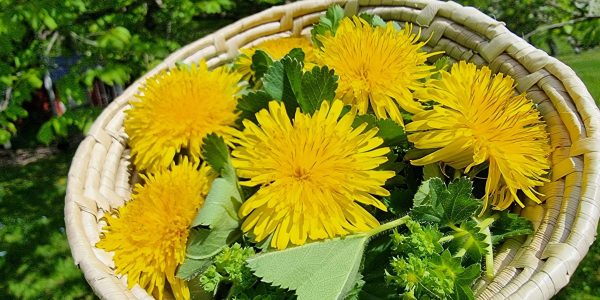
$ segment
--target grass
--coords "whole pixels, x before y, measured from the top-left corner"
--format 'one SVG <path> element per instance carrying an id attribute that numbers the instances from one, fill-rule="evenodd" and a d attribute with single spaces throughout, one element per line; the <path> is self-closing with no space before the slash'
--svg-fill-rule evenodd
<path id="1" fill-rule="evenodd" d="M 79 269 L 74 265 L 66 239 L 64 228 L 63 213 L 64 198 L 66 186 L 66 176 L 73 153 L 62 153 L 22 166 L 0 167 L 0 299 L 94 299 L 93 293 L 85 281 Z M 567 299 L 600 300 L 600 242 L 593 245 L 573 276 L 569 285 L 558 294 L 556 299 Z M 600 100 L 600 77 L 596 73 L 600 66 L 600 49 L 576 55 L 567 55 L 559 58 L 572 67 L 586 84 L 596 101 Z"/>
<path id="2" fill-rule="evenodd" d="M 1 166 L 0 179 L 0 279 L 0 299 L 93 299 L 93 293 L 85 281 L 79 269 L 74 265 L 66 238 L 63 216 L 64 198 L 66 186 L 66 174 L 73 153 L 63 153 L 23 166 Z"/>
<path id="3" fill-rule="evenodd" d="M 578 75 L 586 85 L 589 91 L 594 98 L 597 104 L 600 104 L 600 76 L 599 72 L 600 66 L 600 49 L 596 49 L 577 54 L 571 54 L 557 57 L 575 70 Z"/>

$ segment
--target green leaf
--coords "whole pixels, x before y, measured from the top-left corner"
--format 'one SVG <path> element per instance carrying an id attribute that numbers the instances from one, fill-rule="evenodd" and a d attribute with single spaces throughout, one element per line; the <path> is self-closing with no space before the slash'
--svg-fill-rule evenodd
<path id="1" fill-rule="evenodd" d="M 379 16 L 377 15 L 373 15 L 365 13 L 363 13 L 358 16 L 362 19 L 363 19 L 368 22 L 371 26 L 376 27 L 386 27 L 387 25 L 385 21 Z"/>
<path id="2" fill-rule="evenodd" d="M 49 145 L 55 138 L 54 132 L 50 121 L 48 121 L 43 124 L 38 131 L 37 136 L 36 136 L 38 141 L 46 145 Z"/>
<path id="3" fill-rule="evenodd" d="M 265 52 L 261 50 L 256 50 L 251 59 L 252 59 L 252 63 L 251 68 L 254 72 L 254 76 L 255 80 L 260 80 L 266 72 L 268 69 L 273 63 L 273 61 L 271 57 Z"/>
<path id="4" fill-rule="evenodd" d="M 203 138 L 202 155 L 205 161 L 217 172 L 224 178 L 226 178 L 231 183 L 237 182 L 237 178 L 229 156 L 229 150 L 222 137 L 215 134 L 216 133 L 212 133 Z"/>
<path id="5" fill-rule="evenodd" d="M 502 211 L 499 215 L 498 219 L 494 222 L 490 228 L 492 235 L 492 244 L 496 245 L 508 237 L 512 237 L 522 235 L 527 235 L 533 233 L 533 226 L 529 220 L 518 215 L 511 213 L 507 211 Z"/>
<path id="6" fill-rule="evenodd" d="M 315 66 L 311 71 L 303 74 L 301 83 L 302 89 L 302 96 L 298 101 L 301 108 L 304 113 L 314 113 L 320 106 L 322 101 L 326 100 L 331 101 L 335 98 L 335 95 L 338 84 L 337 85 L 338 76 L 335 75 L 334 70 L 330 70 L 327 66 L 321 67 Z"/>
<path id="7" fill-rule="evenodd" d="M 301 92 L 302 69 L 303 67 L 301 61 L 291 55 L 287 55 L 279 61 L 273 63 L 263 77 L 263 88 L 273 99 L 282 101 L 285 105 L 287 113 L 292 118 L 298 105 L 298 98 L 302 97 Z"/>
<path id="8" fill-rule="evenodd" d="M 474 263 L 479 262 L 488 252 L 488 247 L 489 245 L 486 241 L 486 235 L 481 232 L 481 228 L 477 226 L 476 222 L 471 220 L 460 224 L 460 227 L 453 226 L 453 234 L 454 238 L 449 242 L 448 247 L 452 252 L 466 260 Z"/>
<path id="9" fill-rule="evenodd" d="M 404 129 L 400 125 L 389 119 L 377 119 L 374 115 L 370 114 L 360 115 L 356 117 L 353 126 L 357 127 L 363 123 L 368 123 L 367 130 L 376 126 L 379 130 L 377 136 L 381 137 L 384 141 L 383 146 L 408 146 L 408 141 Z"/>
<path id="10" fill-rule="evenodd" d="M 268 108 L 268 103 L 274 99 L 270 95 L 263 91 L 257 91 L 255 92 L 251 92 L 242 96 L 238 102 L 237 106 L 237 110 L 241 111 L 240 119 L 244 120 L 247 119 L 252 121 L 256 121 L 256 116 L 254 115 L 260 111 L 260 110 Z"/>
<path id="11" fill-rule="evenodd" d="M 340 23 L 345 16 L 344 11 L 342 7 L 338 5 L 333 6 L 329 7 L 325 15 L 320 18 L 319 23 L 315 25 L 311 31 L 311 37 L 314 44 L 320 47 L 323 45 L 319 40 L 319 35 L 326 35 L 328 34 L 335 35 Z"/>
<path id="12" fill-rule="evenodd" d="M 187 256 L 181 266 L 177 270 L 176 277 L 188 281 L 192 279 L 204 271 L 207 267 L 211 265 L 212 261 L 208 259 L 204 260 L 200 260 L 192 259 Z"/>
<path id="13" fill-rule="evenodd" d="M 3 144 L 9 141 L 11 137 L 12 136 L 10 132 L 6 130 L 0 128 L 0 144 Z"/>
<path id="14" fill-rule="evenodd" d="M 193 259 L 207 259 L 217 254 L 228 245 L 232 243 L 241 236 L 241 231 L 239 230 L 240 220 L 237 213 L 242 203 L 242 199 L 238 188 L 235 183 L 223 178 L 217 178 L 213 182 L 210 190 L 200 211 L 192 223 L 192 227 L 201 226 L 202 228 L 191 230 L 186 256 Z"/>
<path id="15" fill-rule="evenodd" d="M 411 214 L 416 220 L 423 222 L 431 222 L 439 224 L 440 227 L 446 227 L 463 222 L 470 219 L 479 210 L 481 206 L 480 202 L 472 197 L 472 182 L 465 177 L 458 179 L 451 183 L 446 187 L 445 183 L 439 178 L 435 177 L 423 182 L 421 186 L 415 195 L 414 200 L 414 205 Z"/>
<path id="16" fill-rule="evenodd" d="M 364 250 L 368 239 L 367 235 L 357 235 L 344 238 L 310 243 L 302 246 L 290 248 L 280 251 L 269 252 L 252 257 L 248 261 L 248 265 L 253 271 L 256 276 L 261 277 L 262 281 L 271 283 L 275 286 L 295 290 L 299 300 L 308 299 L 337 299 L 342 298 L 354 287 Z"/>

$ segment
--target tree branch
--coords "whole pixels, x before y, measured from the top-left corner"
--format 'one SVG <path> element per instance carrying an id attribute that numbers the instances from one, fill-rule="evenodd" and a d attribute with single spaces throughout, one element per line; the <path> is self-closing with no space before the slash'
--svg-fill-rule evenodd
<path id="1" fill-rule="evenodd" d="M 552 24 L 542 26 L 538 27 L 534 30 L 524 35 L 524 39 L 528 40 L 533 36 L 542 32 L 555 29 L 582 22 L 596 19 L 600 19 L 600 16 L 584 16 L 586 17 L 582 17 L 573 19 L 563 22 Z"/>

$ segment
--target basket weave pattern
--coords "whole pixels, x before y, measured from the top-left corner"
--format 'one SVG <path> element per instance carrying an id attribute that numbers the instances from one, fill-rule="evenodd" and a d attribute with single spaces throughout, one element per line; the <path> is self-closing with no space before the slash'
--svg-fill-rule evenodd
<path id="1" fill-rule="evenodd" d="M 105 212 L 120 206 L 129 198 L 131 190 L 130 160 L 126 134 L 123 129 L 124 110 L 128 108 L 128 103 L 146 78 L 181 61 L 191 63 L 204 59 L 213 67 L 227 63 L 236 56 L 240 48 L 255 45 L 263 40 L 287 36 L 309 35 L 312 26 L 331 4 L 337 3 L 343 6 L 347 15 L 368 12 L 379 15 L 386 20 L 415 23 L 414 30 L 422 30 L 421 40 L 428 40 L 426 50 L 442 50 L 454 60 L 466 60 L 481 65 L 487 65 L 495 72 L 502 72 L 515 78 L 518 92 L 525 92 L 537 105 L 547 124 L 553 150 L 552 156 L 551 181 L 541 188 L 545 202 L 541 205 L 530 204 L 519 212 L 533 220 L 536 231 L 531 236 L 509 240 L 496 250 L 494 269 L 496 276 L 491 282 L 482 280 L 475 286 L 478 299 L 549 299 L 568 283 L 570 277 L 594 240 L 600 212 L 600 112 L 583 84 L 572 70 L 556 59 L 537 49 L 507 30 L 503 24 L 470 7 L 463 7 L 455 3 L 424 0 L 329 0 L 325 1 L 302 1 L 272 8 L 239 21 L 182 48 L 170 56 L 161 64 L 137 81 L 103 111 L 77 150 L 69 173 L 65 212 L 67 234 L 74 259 L 83 271 L 88 282 L 99 297 L 107 299 L 153 299 L 138 285 L 131 290 L 127 289 L 126 279 L 115 276 L 111 254 L 94 247 L 104 223 L 101 219 Z"/>

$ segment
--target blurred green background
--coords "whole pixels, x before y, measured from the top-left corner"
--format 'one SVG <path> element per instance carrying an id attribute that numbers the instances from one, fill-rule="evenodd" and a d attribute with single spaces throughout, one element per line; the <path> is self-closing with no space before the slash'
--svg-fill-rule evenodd
<path id="1" fill-rule="evenodd" d="M 163 59 L 167 54 L 196 39 L 242 17 L 285 1 L 273 0 L 164 0 L 148 1 L 130 0 L 98 1 L 76 0 L 48 0 L 30 1 L 0 0 L 0 144 L 9 149 L 0 149 L 0 299 L 90 299 L 95 297 L 72 260 L 64 231 L 63 208 L 68 168 L 82 131 L 86 129 L 108 101 L 124 87 Z M 559 0 L 555 1 L 473 0 L 460 2 L 478 7 L 487 13 L 507 23 L 511 30 L 570 65 L 585 83 L 596 100 L 600 99 L 600 65 L 598 1 Z M 595 243 L 566 288 L 555 299 L 600 299 L 600 244 Z M 52 81 L 52 87 L 46 88 L 43 81 Z"/>

